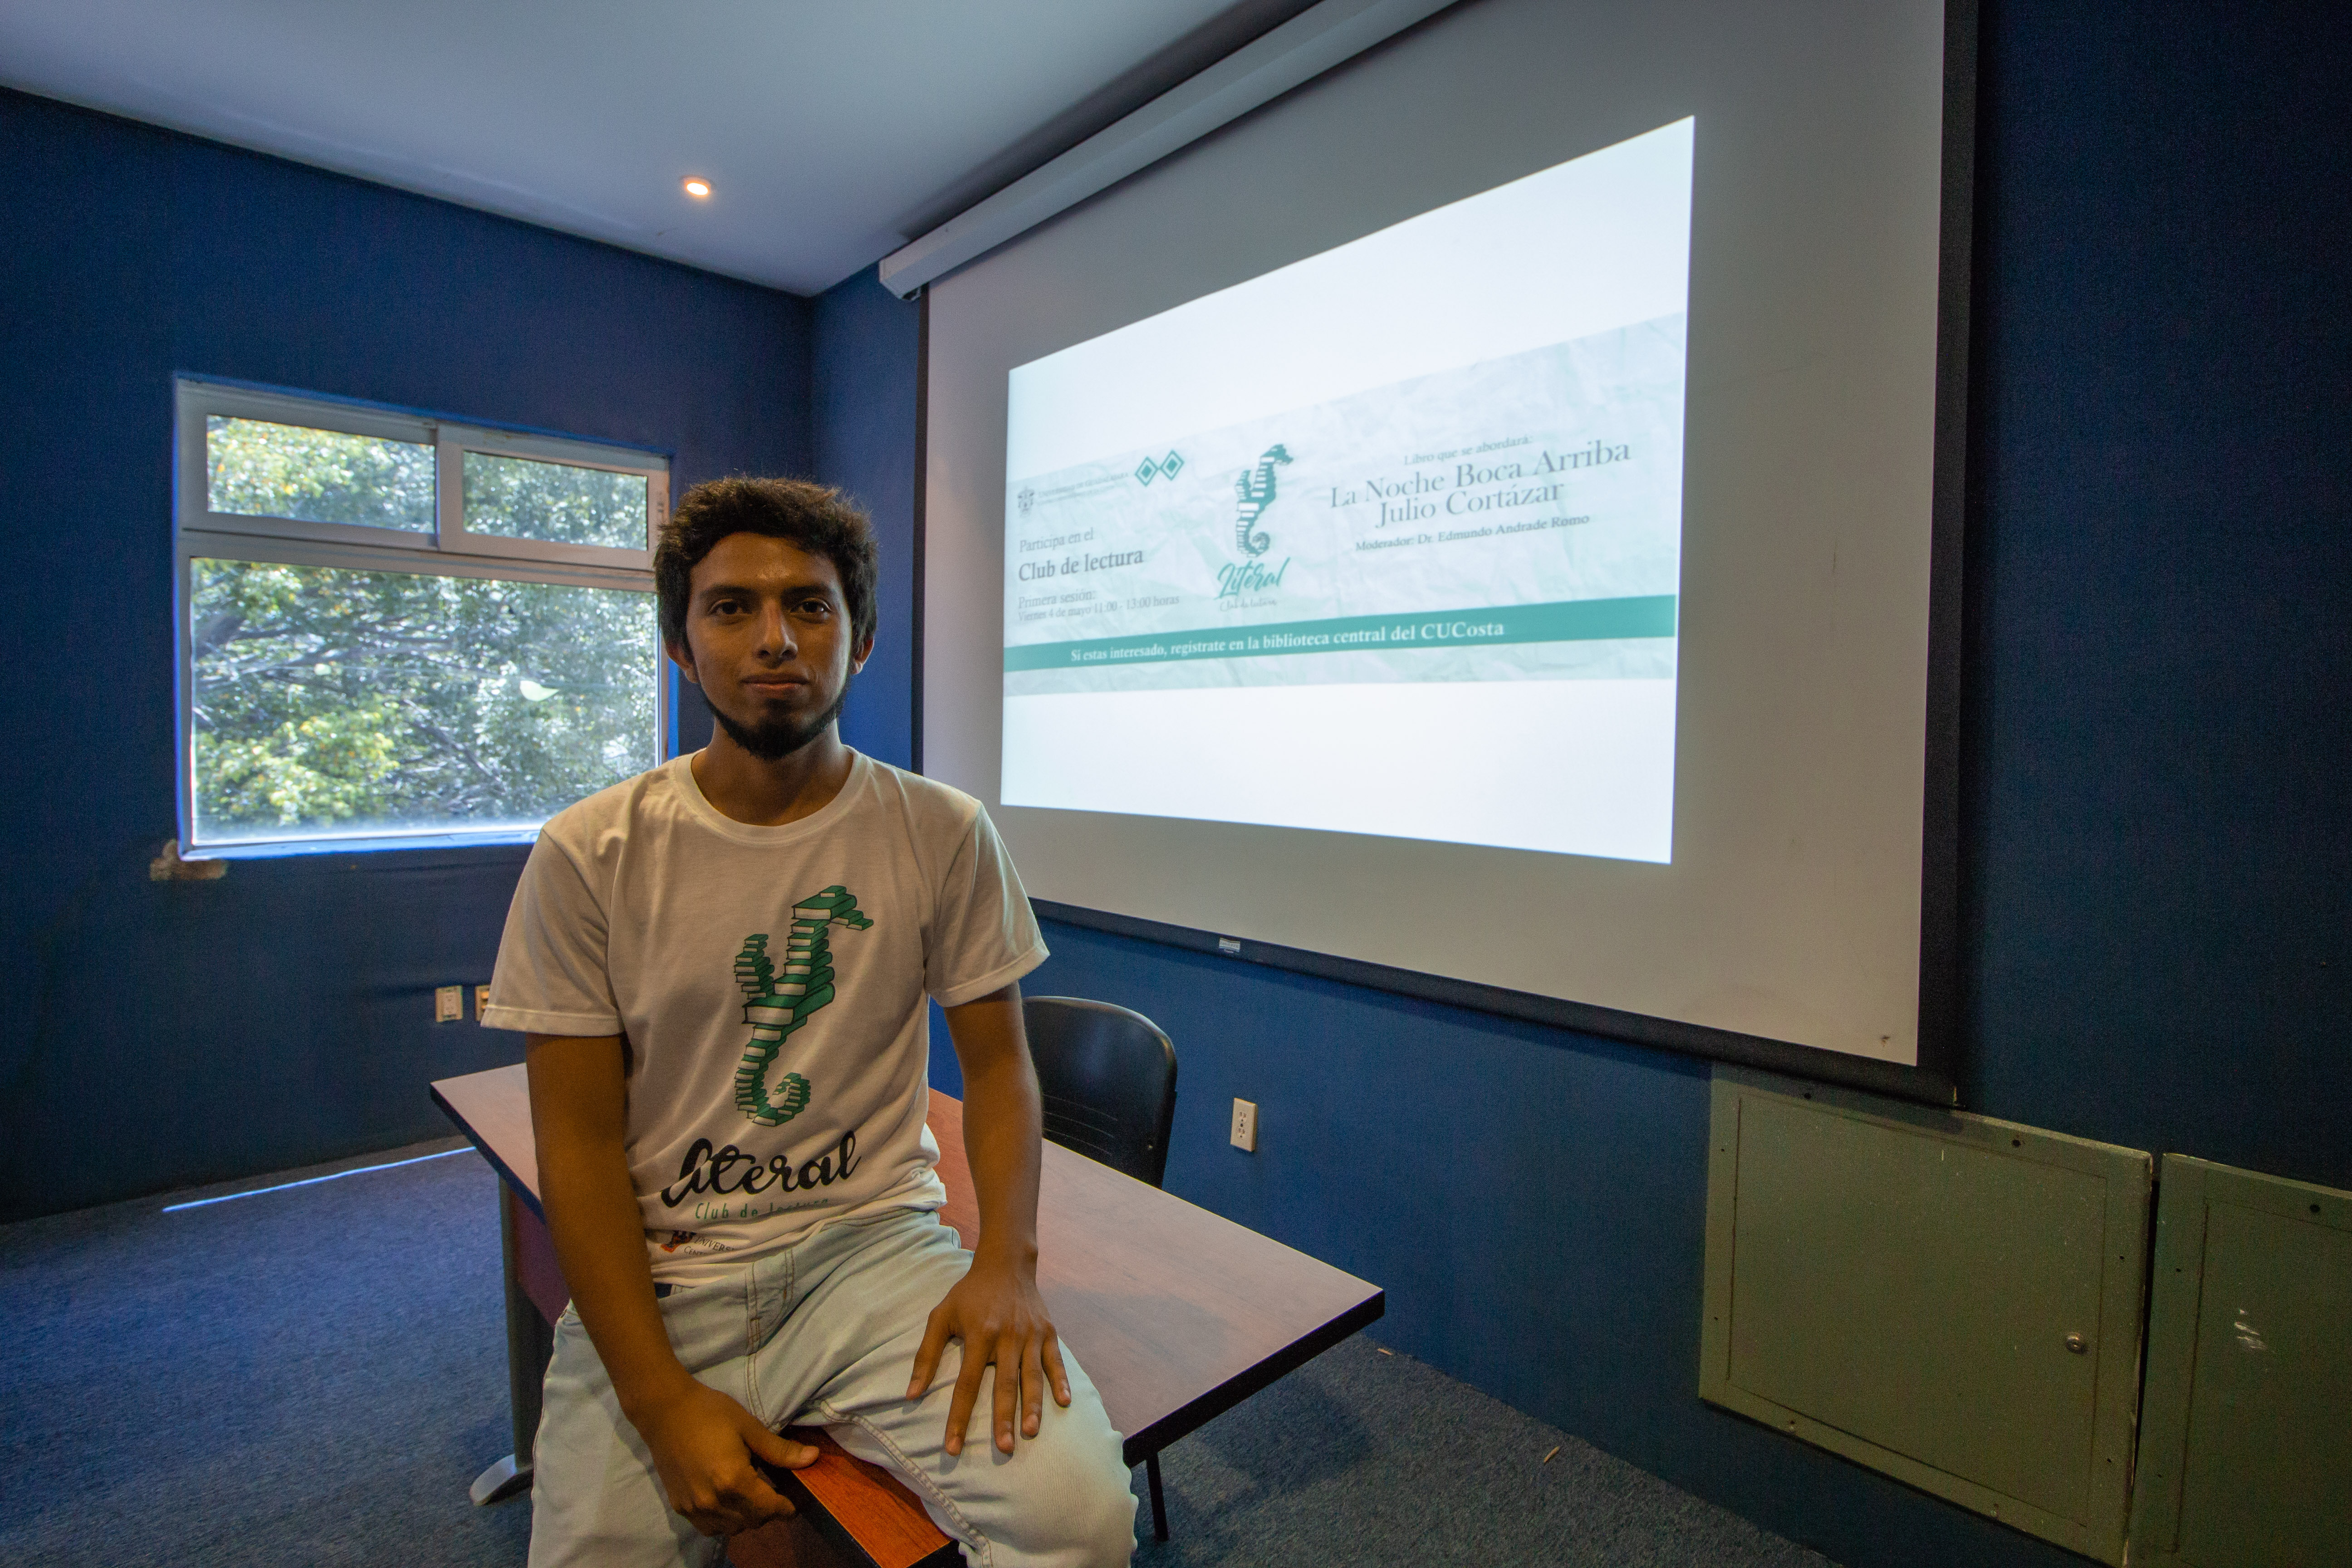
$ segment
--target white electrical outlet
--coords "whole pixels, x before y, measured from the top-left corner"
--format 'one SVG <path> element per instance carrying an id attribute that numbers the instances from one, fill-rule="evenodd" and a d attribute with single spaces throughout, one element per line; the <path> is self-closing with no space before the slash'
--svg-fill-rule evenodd
<path id="1" fill-rule="evenodd" d="M 459 1022 L 462 1018 L 464 1010 L 462 985 L 437 986 L 435 993 L 435 1020 L 436 1024 Z"/>
<path id="2" fill-rule="evenodd" d="M 475 986 L 475 1019 L 478 1024 L 481 1022 L 483 1016 L 490 1007 L 490 986 L 486 984 Z"/>
<path id="3" fill-rule="evenodd" d="M 1230 1141 L 1233 1145 L 1246 1152 L 1255 1152 L 1256 1144 L 1258 1108 L 1255 1102 L 1235 1099 L 1233 1103 L 1233 1110 Z"/>

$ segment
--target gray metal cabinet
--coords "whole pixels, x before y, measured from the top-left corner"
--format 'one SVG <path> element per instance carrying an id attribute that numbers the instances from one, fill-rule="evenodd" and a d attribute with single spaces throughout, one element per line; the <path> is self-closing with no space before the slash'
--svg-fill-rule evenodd
<path id="1" fill-rule="evenodd" d="M 2131 1562 L 2190 1568 L 2342 1568 L 2352 1563 L 2352 1194 L 2167 1153 L 2162 1159 L 2137 1484 L 2131 1519 Z"/>
<path id="2" fill-rule="evenodd" d="M 2123 1562 L 2138 1373 L 2152 1161 L 2148 1154 L 1967 1114 L 1916 1107 L 1718 1067 L 1714 1089 L 1700 1393 L 1706 1399 L 2110 1564 Z"/>

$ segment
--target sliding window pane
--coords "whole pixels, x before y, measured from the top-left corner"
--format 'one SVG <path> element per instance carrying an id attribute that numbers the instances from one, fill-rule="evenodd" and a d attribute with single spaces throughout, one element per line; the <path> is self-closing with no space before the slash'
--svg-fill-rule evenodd
<path id="1" fill-rule="evenodd" d="M 647 482 L 644 476 L 468 451 L 464 456 L 465 527 L 468 532 L 572 544 L 644 550 L 648 547 Z"/>
<path id="2" fill-rule="evenodd" d="M 278 565 L 197 558 L 190 561 L 194 834 L 197 844 L 354 837 L 374 832 L 457 831 L 534 825 L 576 800 L 654 765 L 656 664 L 654 597 L 646 593 L 403 573 Z"/>
<path id="3" fill-rule="evenodd" d="M 429 533 L 435 527 L 435 448 L 430 445 L 255 420 L 212 416 L 206 418 L 208 509 L 216 513 L 364 525 Z"/>

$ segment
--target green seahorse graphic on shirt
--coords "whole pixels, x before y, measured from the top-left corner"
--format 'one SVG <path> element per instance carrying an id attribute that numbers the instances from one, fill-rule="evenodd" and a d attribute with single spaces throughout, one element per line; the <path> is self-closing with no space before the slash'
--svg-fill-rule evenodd
<path id="1" fill-rule="evenodd" d="M 780 1126 L 803 1111 L 812 1092 L 807 1079 L 796 1073 L 784 1073 L 772 1098 L 766 1078 L 785 1039 L 835 997 L 828 931 L 835 923 L 861 931 L 873 925 L 844 886 L 835 885 L 795 904 L 781 973 L 768 952 L 768 933 L 750 934 L 735 963 L 736 980 L 747 997 L 743 1017 L 752 1027 L 751 1037 L 735 1076 L 735 1103 L 750 1120 L 767 1127 Z"/>

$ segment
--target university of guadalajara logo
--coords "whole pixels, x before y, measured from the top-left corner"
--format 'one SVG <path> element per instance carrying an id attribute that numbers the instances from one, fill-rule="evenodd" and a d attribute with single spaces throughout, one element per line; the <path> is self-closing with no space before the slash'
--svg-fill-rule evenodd
<path id="1" fill-rule="evenodd" d="M 1141 484 L 1147 487 L 1156 479 L 1163 478 L 1172 481 L 1186 465 L 1186 461 L 1176 450 L 1171 449 L 1164 458 L 1155 459 L 1148 456 L 1141 460 L 1135 471 L 1135 476 Z"/>

